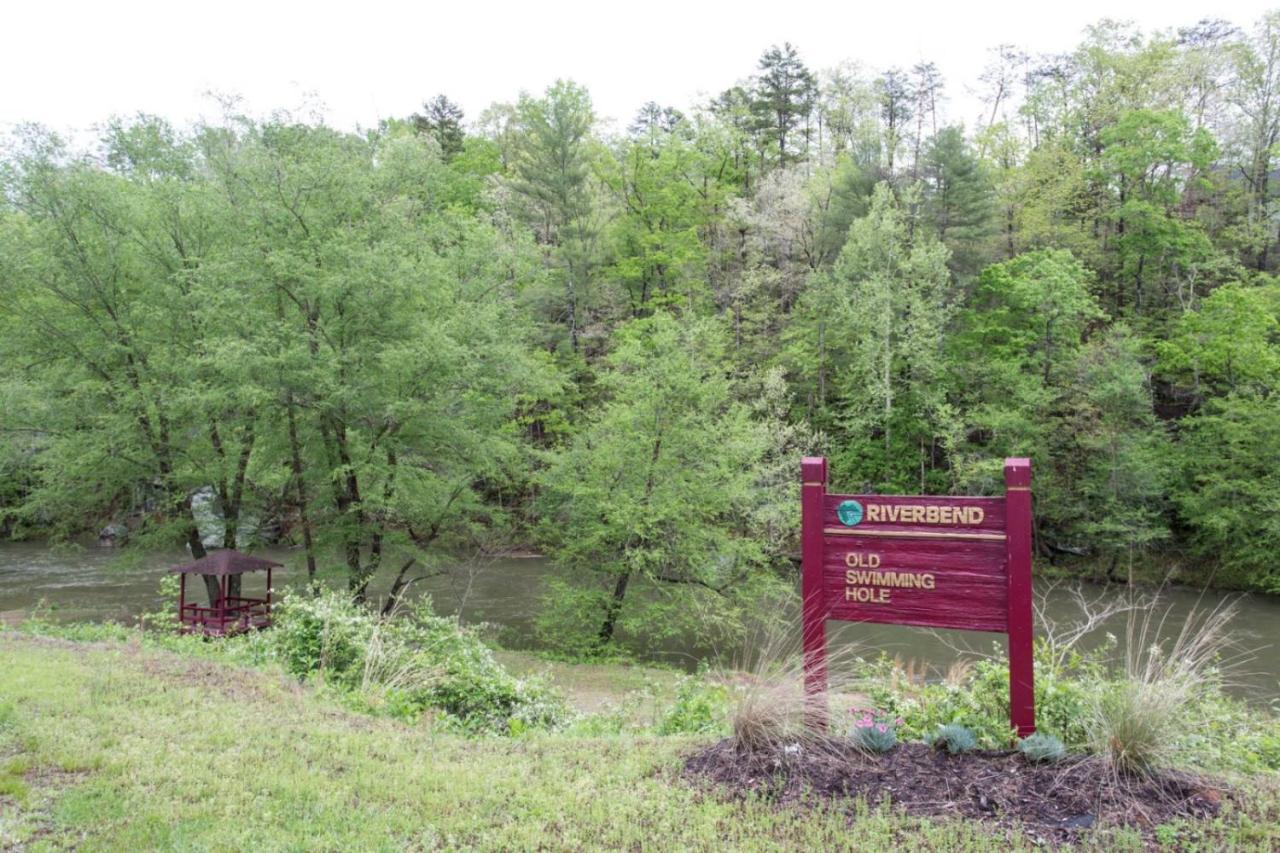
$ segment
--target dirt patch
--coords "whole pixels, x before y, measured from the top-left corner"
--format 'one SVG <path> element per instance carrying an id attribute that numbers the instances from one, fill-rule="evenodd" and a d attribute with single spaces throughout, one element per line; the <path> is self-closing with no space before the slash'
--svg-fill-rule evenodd
<path id="1" fill-rule="evenodd" d="M 1095 825 L 1127 825 L 1137 827 L 1149 841 L 1154 827 L 1177 818 L 1205 818 L 1215 816 L 1230 793 L 1223 785 L 1193 774 L 1168 772 L 1146 779 L 1117 777 L 1098 759 L 1074 756 L 1053 764 L 1033 765 L 1016 752 L 981 751 L 953 756 L 922 744 L 904 744 L 881 756 L 869 756 L 847 745 L 825 745 L 820 749 L 793 746 L 769 754 L 741 752 L 727 739 L 687 758 L 684 773 L 693 781 L 710 781 L 731 791 L 762 794 L 781 804 L 809 802 L 815 796 L 826 800 L 864 798 L 873 805 L 887 801 L 913 815 L 966 818 L 1019 827 L 1034 839 L 1054 843 L 1077 841 Z"/>
<path id="2" fill-rule="evenodd" d="M 208 692 L 220 694 L 233 701 L 252 703 L 274 703 L 280 701 L 282 694 L 297 699 L 305 690 L 296 680 L 283 677 L 277 677 L 217 661 L 164 655 L 144 657 L 142 668 L 146 675 L 172 683 L 197 687 Z"/>

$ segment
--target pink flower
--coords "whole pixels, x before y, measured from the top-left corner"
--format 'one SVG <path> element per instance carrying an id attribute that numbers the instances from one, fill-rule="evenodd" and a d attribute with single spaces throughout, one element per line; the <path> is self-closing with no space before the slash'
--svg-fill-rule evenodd
<path id="1" fill-rule="evenodd" d="M 883 724 L 881 724 L 877 726 L 878 731 L 882 733 L 886 733 L 887 732 L 887 728 L 888 727 Z"/>
<path id="2" fill-rule="evenodd" d="M 904 720 L 900 717 L 895 720 L 895 724 L 896 726 L 900 726 L 904 725 Z"/>

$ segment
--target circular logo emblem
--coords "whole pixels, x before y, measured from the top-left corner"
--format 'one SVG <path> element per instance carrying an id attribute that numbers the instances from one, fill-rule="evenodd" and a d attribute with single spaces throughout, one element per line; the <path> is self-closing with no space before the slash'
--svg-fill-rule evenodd
<path id="1" fill-rule="evenodd" d="M 855 526 L 861 522 L 863 518 L 863 506 L 856 500 L 846 500 L 837 505 L 837 515 L 842 524 L 849 526 Z"/>

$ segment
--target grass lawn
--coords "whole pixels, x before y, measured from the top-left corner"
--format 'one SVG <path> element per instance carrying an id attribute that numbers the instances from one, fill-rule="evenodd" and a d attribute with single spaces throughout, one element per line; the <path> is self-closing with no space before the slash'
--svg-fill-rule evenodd
<path id="1" fill-rule="evenodd" d="M 0 849 L 141 850 L 145 849 L 378 850 L 454 848 L 503 849 L 861 849 L 982 850 L 1032 847 L 1033 839 L 970 823 L 914 819 L 881 807 L 777 807 L 760 800 L 742 800 L 695 788 L 679 778 L 680 756 L 698 745 L 698 739 L 621 736 L 588 738 L 561 735 L 468 739 L 354 713 L 282 675 L 120 643 L 81 643 L 0 633 Z M 1163 835 L 1173 847 L 1276 849 L 1280 795 L 1274 786 L 1262 781 L 1249 806 L 1202 825 L 1165 827 Z M 551 675 L 588 704 L 615 687 L 666 681 L 668 674 L 615 673 L 556 664 Z M 1098 849 L 1143 849 L 1133 831 L 1103 830 L 1088 842 Z"/>

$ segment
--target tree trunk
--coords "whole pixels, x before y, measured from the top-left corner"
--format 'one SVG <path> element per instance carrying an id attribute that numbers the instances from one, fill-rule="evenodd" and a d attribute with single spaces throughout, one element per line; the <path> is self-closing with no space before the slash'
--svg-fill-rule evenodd
<path id="1" fill-rule="evenodd" d="M 308 587 L 314 588 L 316 572 L 316 561 L 312 527 L 309 515 L 307 495 L 304 477 L 304 469 L 297 429 L 294 395 L 290 394 L 286 408 L 291 457 L 291 466 L 295 484 L 296 497 L 303 538 L 307 569 Z"/>
<path id="2" fill-rule="evenodd" d="M 203 545 L 198 528 L 191 510 L 191 501 L 189 495 L 180 502 L 182 511 L 189 521 L 186 532 L 187 544 L 194 560 L 199 560 L 206 556 L 207 552 Z M 210 608 L 215 606 L 221 595 L 221 591 L 218 577 L 210 574 L 201 574 L 205 586 Z"/>
<path id="3" fill-rule="evenodd" d="M 612 596 L 606 608 L 605 620 L 600 630 L 598 646 L 602 649 L 611 642 L 630 578 L 630 571 L 622 573 L 617 579 Z"/>

